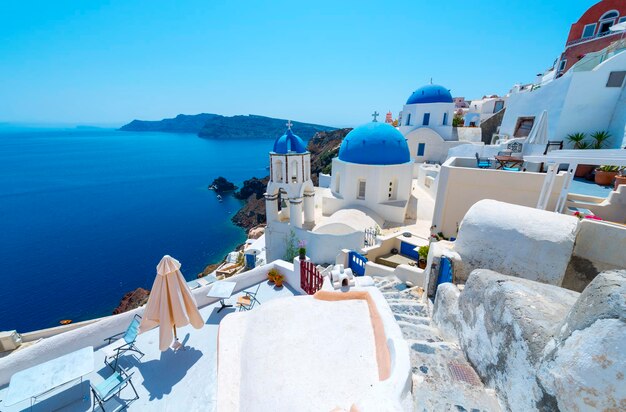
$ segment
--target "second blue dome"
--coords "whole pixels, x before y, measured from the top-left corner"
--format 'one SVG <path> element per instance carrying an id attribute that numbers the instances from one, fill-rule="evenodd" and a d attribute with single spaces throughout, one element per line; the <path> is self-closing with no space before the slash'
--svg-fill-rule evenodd
<path id="1" fill-rule="evenodd" d="M 449 90 L 442 86 L 438 85 L 431 85 L 433 84 L 421 87 L 412 93 L 406 103 L 407 105 L 412 104 L 435 103 L 453 103 L 452 95 Z"/>

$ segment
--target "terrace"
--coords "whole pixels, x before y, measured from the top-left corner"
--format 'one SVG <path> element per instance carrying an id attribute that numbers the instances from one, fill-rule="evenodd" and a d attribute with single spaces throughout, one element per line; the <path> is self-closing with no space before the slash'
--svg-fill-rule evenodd
<path id="1" fill-rule="evenodd" d="M 129 411 L 161 410 L 215 410 L 217 398 L 217 357 L 218 327 L 223 318 L 236 311 L 236 307 L 225 309 L 218 313 L 221 304 L 214 300 L 199 309 L 205 324 L 199 331 L 189 325 L 178 329 L 178 336 L 185 349 L 174 352 L 171 348 L 164 352 L 159 351 L 159 327 L 138 335 L 136 346 L 145 354 L 142 358 L 130 351 L 120 357 L 119 366 L 132 376 L 132 382 L 140 398 L 129 402 L 135 395 L 129 385 L 117 396 L 107 402 L 105 406 L 107 410 L 116 410 L 126 404 Z M 84 327 L 83 337 L 75 336 L 78 342 L 73 342 L 69 334 L 82 331 L 80 329 L 52 337 L 58 341 L 66 337 L 64 346 L 50 352 L 59 355 L 72 352 L 77 344 L 83 347 L 93 345 L 95 349 L 94 356 L 94 371 L 83 377 L 82 384 L 77 380 L 37 399 L 32 410 L 90 411 L 94 405 L 90 390 L 90 383 L 97 385 L 111 375 L 112 369 L 104 363 L 105 353 L 102 340 L 94 337 L 91 332 L 102 323 L 98 336 L 111 335 L 128 325 L 127 321 L 117 321 L 112 329 L 106 319 Z M 238 281 L 236 291 L 226 303 L 234 303 L 245 291 L 254 292 L 258 289 L 257 298 L 261 306 L 273 300 L 300 295 L 299 291 L 286 283 L 280 289 L 264 280 L 268 266 L 261 271 L 257 270 L 230 279 Z M 9 407 L 3 406 L 2 401 L 6 397 L 8 389 L 5 382 L 0 392 L 0 410 L 4 412 L 20 411 L 30 407 L 30 399 Z M 198 301 L 205 297 L 210 286 L 193 290 Z M 1 360 L 6 361 L 27 351 L 23 349 Z M 35 363 L 46 362 L 46 358 L 35 353 Z M 42 342 L 27 350 L 38 349 Z M 128 320 L 128 316 L 117 315 L 109 318 L 123 317 Z M 30 367 L 27 360 L 22 365 Z M 25 369 L 17 367 L 14 371 Z"/>

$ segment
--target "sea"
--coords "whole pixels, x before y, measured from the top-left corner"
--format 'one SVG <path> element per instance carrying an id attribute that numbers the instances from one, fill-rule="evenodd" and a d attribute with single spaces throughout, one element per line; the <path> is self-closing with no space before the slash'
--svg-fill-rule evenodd
<path id="1" fill-rule="evenodd" d="M 184 278 L 191 281 L 208 264 L 217 262 L 246 239 L 245 231 L 232 223 L 231 219 L 243 203 L 227 194 L 221 203 L 208 187 L 215 177 L 222 176 L 240 186 L 245 179 L 267 176 L 268 153 L 274 143 L 267 139 L 235 140 L 201 138 L 193 134 L 142 132 L 124 132 L 111 129 L 74 128 L 70 129 L 13 128 L 0 129 L 0 330 L 16 330 L 24 332 L 57 326 L 63 318 L 76 322 L 111 314 L 125 293 L 140 287 L 150 289 L 156 274 L 156 266 L 164 254 L 168 254 L 181 261 Z"/>

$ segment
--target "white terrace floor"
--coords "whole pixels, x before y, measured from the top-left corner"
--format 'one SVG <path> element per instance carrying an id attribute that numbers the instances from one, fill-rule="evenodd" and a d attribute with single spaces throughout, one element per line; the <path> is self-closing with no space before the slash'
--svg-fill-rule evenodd
<path id="1" fill-rule="evenodd" d="M 235 311 L 235 308 L 228 308 L 217 313 L 220 303 L 214 303 L 199 310 L 205 322 L 204 327 L 198 330 L 189 326 L 178 329 L 178 336 L 187 349 L 174 353 L 171 349 L 161 353 L 158 348 L 158 328 L 139 335 L 136 346 L 146 354 L 140 360 L 131 355 L 124 356 L 120 362 L 120 366 L 129 373 L 133 373 L 132 380 L 140 398 L 127 406 L 129 411 L 212 411 L 216 409 L 217 355 L 217 342 L 218 326 L 223 317 Z M 95 371 L 86 377 L 82 387 L 74 387 L 68 390 L 58 392 L 49 399 L 40 400 L 32 410 L 39 411 L 47 411 L 53 409 L 52 405 L 64 404 L 66 398 L 72 396 L 76 398 L 76 391 L 83 390 L 84 400 L 77 400 L 59 410 L 67 412 L 92 410 L 92 398 L 88 393 L 89 381 L 98 384 L 111 374 L 111 369 L 104 364 L 104 355 L 101 349 L 95 352 Z M 265 302 L 278 298 L 297 295 L 298 293 L 285 283 L 282 288 L 276 289 L 265 281 L 259 285 L 255 285 L 245 290 L 253 292 L 259 287 L 257 298 L 261 305 Z M 27 409 L 30 403 L 25 402 L 12 408 L 2 408 L 0 402 L 0 411 L 6 412 Z M 107 411 L 121 409 L 118 399 L 114 398 L 105 405 Z M 131 399 L 135 396 L 129 385 L 121 394 L 121 399 Z M 239 296 L 243 295 L 243 291 L 229 298 L 225 303 L 234 303 Z M 0 399 L 4 398 L 7 389 L 0 390 Z"/>

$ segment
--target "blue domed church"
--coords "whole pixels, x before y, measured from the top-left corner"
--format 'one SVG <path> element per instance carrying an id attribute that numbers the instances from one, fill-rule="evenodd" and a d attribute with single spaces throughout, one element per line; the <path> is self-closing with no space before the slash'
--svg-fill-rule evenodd
<path id="1" fill-rule="evenodd" d="M 440 162 L 446 158 L 448 149 L 453 146 L 458 144 L 458 140 L 453 134 L 452 120 L 453 120 L 455 107 L 451 93 L 447 88 L 439 85 L 431 84 L 420 87 L 414 91 L 408 98 L 399 117 L 399 130 L 407 140 L 411 156 L 415 164 L 430 162 Z M 416 178 L 416 169 L 413 174 Z"/>
<path id="2" fill-rule="evenodd" d="M 384 222 L 403 223 L 407 217 L 407 210 L 411 193 L 413 163 L 406 139 L 397 129 L 386 123 L 370 122 L 354 129 L 343 139 L 337 158 L 333 159 L 330 191 L 323 199 L 323 213 L 326 217 L 340 210 L 353 208 L 371 211 Z"/>

